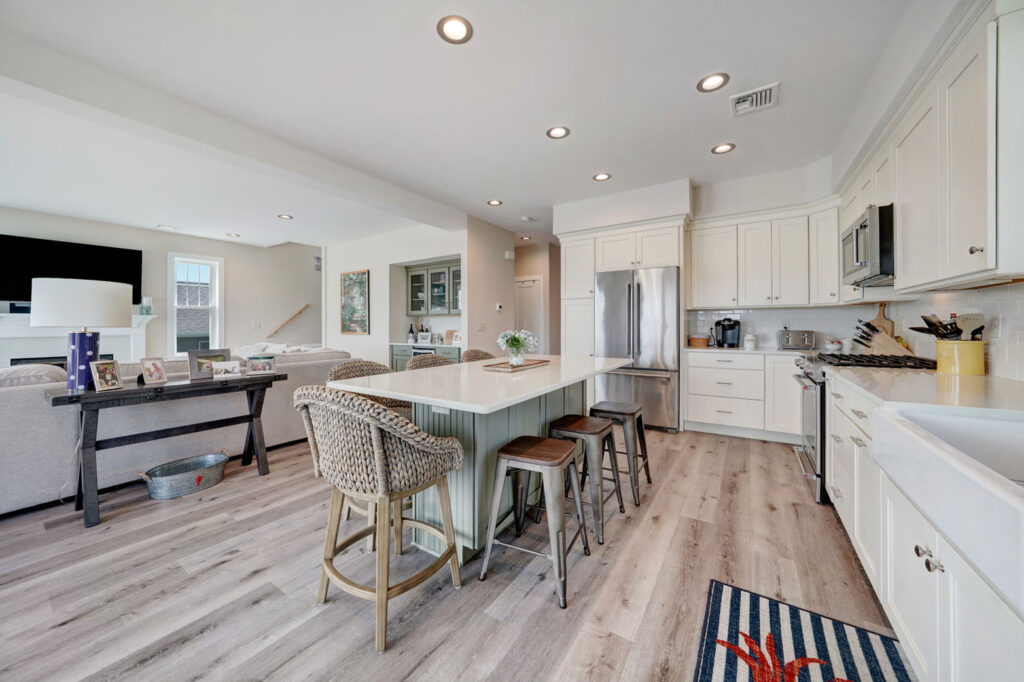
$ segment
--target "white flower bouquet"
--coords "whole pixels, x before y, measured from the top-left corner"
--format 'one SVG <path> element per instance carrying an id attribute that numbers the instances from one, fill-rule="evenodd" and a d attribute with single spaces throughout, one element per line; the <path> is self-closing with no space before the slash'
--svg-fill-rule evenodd
<path id="1" fill-rule="evenodd" d="M 509 355 L 509 364 L 512 366 L 522 366 L 525 362 L 525 353 L 535 351 L 538 347 L 538 338 L 534 333 L 528 330 L 514 330 L 510 329 L 505 331 L 500 334 L 497 340 L 497 345 L 503 350 L 507 351 Z"/>

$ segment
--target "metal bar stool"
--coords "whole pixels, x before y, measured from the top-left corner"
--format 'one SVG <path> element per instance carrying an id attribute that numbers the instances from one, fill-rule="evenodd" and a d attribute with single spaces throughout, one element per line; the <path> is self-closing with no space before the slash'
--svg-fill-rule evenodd
<path id="1" fill-rule="evenodd" d="M 648 485 L 652 483 L 648 461 L 647 447 L 642 416 L 642 405 L 635 403 L 628 403 L 609 401 L 601 401 L 592 406 L 589 412 L 591 416 L 606 418 L 620 425 L 623 429 L 623 433 L 626 451 L 618 453 L 627 455 L 628 471 L 635 506 L 640 505 L 639 492 L 639 479 L 636 460 L 641 458 Z M 637 447 L 639 442 L 639 452 Z"/>
<path id="2" fill-rule="evenodd" d="M 486 545 L 480 580 L 485 580 L 493 543 L 539 556 L 549 557 L 554 569 L 557 596 L 561 608 L 566 608 L 566 556 L 578 538 L 582 537 L 585 556 L 590 554 L 580 494 L 576 465 L 577 443 L 559 439 L 521 436 L 504 446 L 498 451 Z M 506 474 L 509 469 L 540 473 L 548 506 L 547 513 L 551 550 L 551 554 L 544 554 L 495 540 L 495 533 Z M 569 470 L 568 476 L 575 504 L 575 515 L 580 526 L 567 546 L 565 540 L 565 469 Z"/>
<path id="3" fill-rule="evenodd" d="M 619 511 L 624 513 L 613 432 L 614 423 L 609 419 L 579 415 L 566 415 L 552 422 L 549 427 L 549 437 L 556 438 L 583 440 L 585 444 L 585 460 L 579 485 L 584 486 L 587 469 L 595 472 L 591 479 L 591 506 L 596 535 L 599 545 L 604 543 L 604 504 L 612 495 L 605 496 L 603 482 L 610 479 L 614 484 L 614 493 L 619 504 Z M 608 453 L 613 474 L 612 478 L 608 479 L 602 475 L 604 450 Z"/>

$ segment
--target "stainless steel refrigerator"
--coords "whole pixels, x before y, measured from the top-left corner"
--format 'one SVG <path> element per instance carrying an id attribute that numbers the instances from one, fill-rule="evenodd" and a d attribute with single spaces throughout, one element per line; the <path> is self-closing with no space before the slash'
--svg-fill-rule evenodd
<path id="1" fill-rule="evenodd" d="M 679 267 L 663 267 L 599 273 L 595 276 L 595 355 L 609 357 L 632 357 L 634 366 L 599 375 L 595 383 L 596 399 L 638 403 L 642 405 L 645 425 L 676 430 L 679 424 Z"/>

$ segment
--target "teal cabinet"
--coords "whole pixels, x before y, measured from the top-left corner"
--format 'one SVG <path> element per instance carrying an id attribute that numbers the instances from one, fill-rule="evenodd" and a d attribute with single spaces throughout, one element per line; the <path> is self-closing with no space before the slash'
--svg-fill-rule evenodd
<path id="1" fill-rule="evenodd" d="M 428 311 L 427 304 L 427 281 L 428 271 L 425 269 L 416 269 L 412 270 L 407 270 L 407 314 L 413 316 L 426 315 Z"/>
<path id="2" fill-rule="evenodd" d="M 410 316 L 439 315 L 458 315 L 461 311 L 461 301 L 463 282 L 460 262 L 454 261 L 413 266 L 406 267 L 407 280 L 406 291 L 407 305 L 406 314 Z"/>
<path id="3" fill-rule="evenodd" d="M 409 360 L 412 358 L 412 353 L 413 345 L 417 348 L 433 348 L 436 354 L 446 357 L 456 362 L 460 362 L 461 358 L 461 348 L 452 346 L 435 346 L 428 344 L 392 344 L 391 349 L 390 366 L 393 371 L 406 371 Z"/>

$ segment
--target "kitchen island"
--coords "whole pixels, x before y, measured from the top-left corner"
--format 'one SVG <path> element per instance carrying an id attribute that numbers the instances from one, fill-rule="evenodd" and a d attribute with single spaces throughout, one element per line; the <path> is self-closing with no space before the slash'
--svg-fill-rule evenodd
<path id="1" fill-rule="evenodd" d="M 327 382 L 329 387 L 361 394 L 410 401 L 413 405 L 413 422 L 432 435 L 458 437 L 464 448 L 463 468 L 449 475 L 449 485 L 460 560 L 465 561 L 481 550 L 485 542 L 491 492 L 498 449 L 520 435 L 546 436 L 549 423 L 566 414 L 583 414 L 586 406 L 585 380 L 606 372 L 633 364 L 630 358 L 530 355 L 530 359 L 547 359 L 548 365 L 512 373 L 488 371 L 483 366 L 500 362 L 501 358 L 425 369 Z M 436 525 L 440 525 L 440 510 L 435 492 L 431 490 L 414 495 L 413 518 Z M 441 543 L 426 533 L 414 531 L 413 544 L 437 556 L 442 551 Z M 511 491 L 506 489 L 502 504 L 503 514 L 512 508 Z"/>

